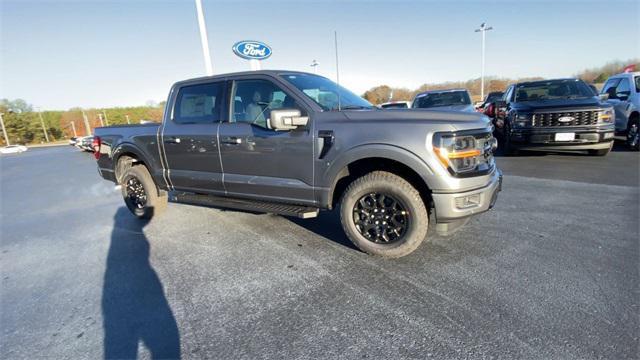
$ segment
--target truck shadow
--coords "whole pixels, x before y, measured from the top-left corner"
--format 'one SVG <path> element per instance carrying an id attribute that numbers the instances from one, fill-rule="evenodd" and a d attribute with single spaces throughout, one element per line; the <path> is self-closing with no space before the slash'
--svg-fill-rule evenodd
<path id="1" fill-rule="evenodd" d="M 285 217 L 290 221 L 303 228 L 338 244 L 357 251 L 361 251 L 347 238 L 341 226 L 339 208 L 337 208 L 330 211 L 321 211 L 316 218 L 310 219 L 303 219 L 291 217 Z"/>
<path id="2" fill-rule="evenodd" d="M 172 359 L 181 357 L 179 333 L 176 321 L 164 293 L 161 281 L 149 262 L 149 242 L 143 232 L 143 228 L 147 225 L 148 221 L 135 219 L 126 208 L 122 207 L 115 214 L 103 285 L 102 302 L 104 337 L 104 359 L 130 359 L 138 357 L 139 342 L 143 343 L 149 351 L 152 358 Z"/>

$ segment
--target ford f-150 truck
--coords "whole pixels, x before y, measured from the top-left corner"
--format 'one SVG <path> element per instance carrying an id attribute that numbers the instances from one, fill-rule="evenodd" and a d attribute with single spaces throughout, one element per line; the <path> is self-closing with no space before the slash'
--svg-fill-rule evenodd
<path id="1" fill-rule="evenodd" d="M 586 150 L 590 155 L 606 156 L 612 147 L 614 138 L 614 114 L 613 107 L 600 99 L 583 80 L 568 78 L 517 83 L 509 86 L 502 99 L 495 104 L 495 128 L 503 140 L 503 149 L 507 154 L 514 153 L 521 149 L 562 151 Z"/>
<path id="2" fill-rule="evenodd" d="M 497 146 L 489 119 L 482 114 L 445 111 L 404 110 L 390 111 L 379 110 L 363 99 L 324 77 L 306 73 L 283 71 L 253 71 L 186 80 L 176 83 L 170 90 L 162 124 L 101 127 L 95 130 L 94 145 L 99 172 L 103 177 L 120 185 L 126 205 L 136 217 L 149 218 L 163 209 L 170 197 L 172 201 L 308 218 L 316 216 L 319 210 L 339 208 L 343 229 L 356 246 L 368 253 L 388 257 L 400 257 L 412 252 L 425 239 L 431 213 L 439 233 L 450 233 L 473 215 L 486 211 L 492 207 L 501 188 L 502 176 L 494 161 L 493 152 Z"/>
<path id="3" fill-rule="evenodd" d="M 615 75 L 609 78 L 603 86 L 601 94 L 607 96 L 607 102 L 613 106 L 615 110 L 615 123 L 616 133 L 626 137 L 626 142 L 630 149 L 637 151 L 640 150 L 640 72 L 634 72 L 630 73 L 623 73 Z"/>

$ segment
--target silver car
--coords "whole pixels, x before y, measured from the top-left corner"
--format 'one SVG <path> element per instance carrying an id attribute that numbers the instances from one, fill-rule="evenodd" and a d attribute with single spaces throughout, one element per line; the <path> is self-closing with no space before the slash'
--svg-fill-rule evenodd
<path id="1" fill-rule="evenodd" d="M 616 134 L 625 136 L 627 145 L 632 149 L 636 151 L 640 149 L 640 133 L 639 129 L 640 119 L 640 72 L 632 72 L 618 74 L 611 77 L 607 80 L 601 91 L 601 95 L 608 95 L 608 102 L 615 108 L 615 122 Z"/>

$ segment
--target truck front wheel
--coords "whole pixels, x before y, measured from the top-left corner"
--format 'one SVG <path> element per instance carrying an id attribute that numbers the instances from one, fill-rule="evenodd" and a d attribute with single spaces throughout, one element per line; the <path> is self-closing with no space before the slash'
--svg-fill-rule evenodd
<path id="1" fill-rule="evenodd" d="M 129 167 L 122 178 L 123 180 L 121 186 L 122 194 L 127 208 L 137 217 L 143 219 L 150 219 L 155 215 L 163 211 L 167 207 L 168 197 L 165 195 L 159 195 L 159 192 L 149 172 L 145 166 L 141 165 Z"/>
<path id="2" fill-rule="evenodd" d="M 392 173 L 381 171 L 374 171 L 357 179 L 350 184 L 342 196 L 340 214 L 342 226 L 347 236 L 358 248 L 367 253 L 384 257 L 395 258 L 404 256 L 412 252 L 420 245 L 427 235 L 428 223 L 428 213 L 418 190 L 403 178 Z"/>

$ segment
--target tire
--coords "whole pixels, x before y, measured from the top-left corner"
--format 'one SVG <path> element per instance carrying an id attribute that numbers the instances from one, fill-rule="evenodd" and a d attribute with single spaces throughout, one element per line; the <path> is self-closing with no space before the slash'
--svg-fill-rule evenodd
<path id="1" fill-rule="evenodd" d="M 421 244 L 426 237 L 428 228 L 428 213 L 418 190 L 403 178 L 392 173 L 381 171 L 374 171 L 355 180 L 347 187 L 340 201 L 340 217 L 343 228 L 348 238 L 361 250 L 369 254 L 389 258 L 397 258 L 410 254 Z M 372 205 L 379 208 L 362 207 L 362 204 Z M 365 226 L 372 228 L 365 231 Z M 381 238 L 377 238 L 377 234 L 381 234 Z M 367 224 L 362 226 L 364 220 Z"/>
<path id="2" fill-rule="evenodd" d="M 154 216 L 159 214 L 165 210 L 168 202 L 168 197 L 166 193 L 159 194 L 158 189 L 146 167 L 142 165 L 139 165 L 128 168 L 122 178 L 121 190 L 126 205 L 133 215 L 141 219 L 150 219 Z"/>
<path id="3" fill-rule="evenodd" d="M 513 156 L 518 155 L 519 152 L 517 148 L 516 148 L 512 145 L 511 136 L 511 131 L 510 126 L 506 121 L 505 123 L 503 133 L 503 143 L 504 149 L 503 151 L 506 156 Z"/>
<path id="4" fill-rule="evenodd" d="M 630 150 L 635 151 L 640 151 L 640 130 L 639 126 L 638 117 L 636 116 L 632 119 L 630 119 L 626 137 L 626 144 Z"/>

